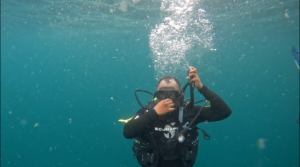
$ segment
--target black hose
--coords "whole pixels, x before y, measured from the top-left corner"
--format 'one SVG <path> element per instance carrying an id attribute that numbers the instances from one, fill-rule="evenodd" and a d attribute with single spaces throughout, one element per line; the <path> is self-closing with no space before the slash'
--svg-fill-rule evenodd
<path id="1" fill-rule="evenodd" d="M 207 100 L 205 100 L 205 102 L 201 108 L 198 112 L 197 114 L 192 121 L 188 126 L 187 129 L 189 129 L 194 123 L 196 119 L 200 114 L 203 109 L 207 103 Z"/>
<path id="2" fill-rule="evenodd" d="M 203 100 L 201 100 L 193 103 L 196 104 L 207 100 L 205 99 Z"/>
<path id="3" fill-rule="evenodd" d="M 136 93 L 137 92 L 143 92 L 153 95 L 151 96 L 155 96 L 150 92 L 142 90 L 135 90 L 134 93 L 137 100 L 141 107 L 145 109 L 146 110 L 148 109 L 144 107 L 141 103 Z"/>
<path id="4" fill-rule="evenodd" d="M 193 83 L 190 83 L 190 102 L 189 107 L 192 108 L 194 107 L 194 88 Z"/>

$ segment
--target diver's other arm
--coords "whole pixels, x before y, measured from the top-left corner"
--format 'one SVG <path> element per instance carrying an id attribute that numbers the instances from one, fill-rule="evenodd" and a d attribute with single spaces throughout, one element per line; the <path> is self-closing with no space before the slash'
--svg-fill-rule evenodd
<path id="1" fill-rule="evenodd" d="M 187 79 L 194 83 L 195 86 L 198 90 L 206 99 L 210 101 L 211 107 L 206 107 L 202 110 L 200 115 L 196 121 L 197 123 L 206 121 L 210 121 L 209 122 L 221 120 L 226 118 L 231 114 L 231 110 L 228 105 L 224 102 L 224 100 L 215 93 L 207 88 L 206 86 L 201 83 L 203 82 L 201 82 L 197 72 L 197 69 L 193 67 L 190 67 L 189 73 L 189 77 L 187 77 Z M 199 107 L 198 109 L 195 110 L 199 110 Z"/>
<path id="2" fill-rule="evenodd" d="M 197 90 L 209 101 L 211 106 L 209 107 L 204 107 L 199 117 L 198 118 L 197 123 L 206 121 L 210 122 L 222 120 L 230 116 L 232 112 L 230 108 L 221 97 L 220 97 L 215 93 L 209 89 L 204 85 L 203 85 L 202 89 Z"/>
<path id="3" fill-rule="evenodd" d="M 157 119 L 158 115 L 163 115 L 169 112 L 174 110 L 174 104 L 172 100 L 170 99 L 166 99 L 162 100 L 152 109 L 144 111 L 144 109 L 140 109 L 137 113 L 131 120 L 126 123 L 124 127 L 123 134 L 125 138 L 130 139 L 134 138 L 138 136 L 150 125 Z"/>
<path id="4" fill-rule="evenodd" d="M 158 115 L 154 109 L 146 110 L 145 112 L 145 109 L 140 109 L 134 117 L 124 125 L 123 134 L 125 138 L 130 139 L 137 137 L 145 130 L 147 129 L 149 125 L 150 125 L 157 119 Z"/>

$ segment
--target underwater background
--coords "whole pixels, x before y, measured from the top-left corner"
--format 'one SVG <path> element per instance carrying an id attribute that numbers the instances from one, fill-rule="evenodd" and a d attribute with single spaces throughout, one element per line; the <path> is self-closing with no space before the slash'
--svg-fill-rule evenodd
<path id="1" fill-rule="evenodd" d="M 96 0 L 51 1 L 41 0 L 1 0 L 1 167 L 48 167 L 61 166 L 65 167 L 86 166 L 139 167 L 131 149 L 133 141 L 123 138 L 123 125 L 117 120 L 130 118 L 140 109 L 133 92 L 137 89 L 143 89 L 154 93 L 158 78 L 165 75 L 171 75 L 177 77 L 183 86 L 186 82 L 188 65 L 197 68 L 202 83 L 223 98 L 232 110 L 232 115 L 223 121 L 198 124 L 212 137 L 209 141 L 204 140 L 200 132 L 198 157 L 195 166 L 212 167 L 222 166 L 243 167 L 299 167 L 299 125 L 296 121 L 299 115 L 299 71 L 295 64 L 291 51 L 293 45 L 299 50 L 299 0 L 205 0 L 201 1 L 189 0 Z M 150 95 L 139 93 L 143 105 L 152 99 Z M 195 92 L 195 100 L 202 100 L 203 96 Z"/>

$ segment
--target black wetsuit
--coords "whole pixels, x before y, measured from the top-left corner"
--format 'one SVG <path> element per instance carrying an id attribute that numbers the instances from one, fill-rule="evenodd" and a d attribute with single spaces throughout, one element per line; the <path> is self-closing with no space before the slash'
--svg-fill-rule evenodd
<path id="1" fill-rule="evenodd" d="M 140 136 L 143 140 L 143 136 L 145 136 L 145 133 L 153 132 L 153 137 L 155 140 L 157 146 L 166 146 L 168 139 L 174 137 L 175 133 L 183 129 L 181 125 L 178 120 L 178 109 L 172 112 L 165 115 L 160 116 L 156 113 L 154 109 L 150 109 L 146 112 L 145 109 L 140 109 L 136 114 L 129 122 L 125 124 L 123 133 L 126 139 L 132 139 Z M 210 101 L 210 107 L 204 107 L 195 122 L 195 125 L 202 122 L 212 122 L 222 120 L 226 118 L 231 114 L 231 110 L 227 104 L 219 96 L 209 89 L 204 85 L 199 91 L 206 99 Z M 183 167 L 182 159 L 178 155 L 178 158 L 174 157 L 168 158 L 168 156 L 164 156 L 160 155 L 157 167 Z M 199 106 L 194 106 L 194 109 L 190 112 L 194 117 L 201 107 Z M 193 136 L 193 140 L 198 139 L 198 133 L 196 129 L 196 132 L 189 136 Z M 180 143 L 175 147 L 179 148 L 172 154 L 180 154 Z M 197 147 L 198 150 L 198 144 Z"/>

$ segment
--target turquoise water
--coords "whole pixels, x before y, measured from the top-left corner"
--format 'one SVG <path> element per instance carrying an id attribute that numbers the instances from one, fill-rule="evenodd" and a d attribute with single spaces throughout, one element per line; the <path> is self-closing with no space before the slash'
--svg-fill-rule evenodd
<path id="1" fill-rule="evenodd" d="M 128 140 L 123 137 L 123 124 L 117 120 L 131 118 L 140 107 L 136 101 L 133 93 L 137 88 L 154 92 L 158 76 L 171 74 L 178 78 L 182 85 L 186 83 L 187 64 L 197 68 L 201 81 L 225 100 L 232 109 L 232 115 L 226 120 L 198 125 L 211 136 L 211 141 L 200 140 L 198 158 L 195 166 L 207 166 L 211 167 L 224 166 L 265 167 L 276 166 L 299 167 L 299 125 L 296 121 L 299 114 L 299 72 L 290 53 L 293 45 L 299 49 L 299 1 L 295 0 L 278 1 L 258 0 L 251 1 L 233 0 L 220 1 L 214 0 L 199 1 L 198 8 L 204 9 L 211 29 L 207 32 L 196 26 L 189 27 L 184 36 L 191 37 L 193 33 L 199 40 L 185 41 L 180 47 L 180 60 L 179 64 L 167 64 L 176 60 L 177 49 L 167 50 L 171 45 L 160 47 L 168 57 L 158 57 L 150 40 L 151 34 L 173 12 L 161 10 L 162 0 L 121 1 L 117 0 L 87 1 L 44 1 L 1 0 L 1 167 L 25 167 L 58 166 L 71 167 L 78 166 L 89 166 L 138 167 L 138 162 L 132 158 L 133 153 L 131 147 L 133 140 Z M 140 93 L 143 103 L 152 98 Z M 167 66 L 154 62 L 157 57 Z M 162 34 L 169 34 L 171 39 L 175 35 L 165 30 Z M 158 41 L 168 37 L 156 35 Z M 204 98 L 196 93 L 196 100 Z M 177 72 L 169 72 L 170 68 Z M 177 34 L 178 39 L 183 36 Z M 209 44 L 205 47 L 207 40 Z"/>

